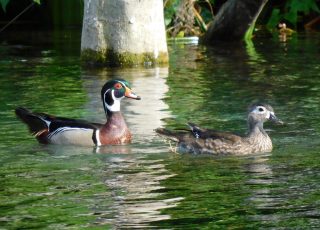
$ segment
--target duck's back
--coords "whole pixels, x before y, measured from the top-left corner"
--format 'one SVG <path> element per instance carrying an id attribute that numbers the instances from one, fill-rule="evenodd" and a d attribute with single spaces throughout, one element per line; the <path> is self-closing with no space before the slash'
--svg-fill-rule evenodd
<path id="1" fill-rule="evenodd" d="M 241 137 L 237 135 L 231 133 L 225 132 L 220 132 L 213 130 L 207 130 L 203 129 L 201 130 L 192 129 L 192 131 L 187 131 L 175 132 L 165 129 L 156 129 L 157 133 L 167 138 L 176 143 L 175 151 L 184 153 L 203 154 L 223 155 L 226 154 L 238 154 L 242 150 L 241 145 Z"/>

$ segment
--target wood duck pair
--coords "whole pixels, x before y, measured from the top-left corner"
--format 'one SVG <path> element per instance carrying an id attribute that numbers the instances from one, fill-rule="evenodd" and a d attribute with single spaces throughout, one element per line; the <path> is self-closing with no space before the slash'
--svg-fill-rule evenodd
<path id="1" fill-rule="evenodd" d="M 117 79 L 106 82 L 101 91 L 101 95 L 107 119 L 106 124 L 92 123 L 87 121 L 53 116 L 43 113 L 34 113 L 24 108 L 19 107 L 15 111 L 17 116 L 28 125 L 30 132 L 37 138 L 40 143 L 49 144 L 69 144 L 87 146 L 95 146 L 121 144 L 126 144 L 131 142 L 132 136 L 120 111 L 120 103 L 123 98 L 128 98 L 140 100 L 140 97 L 133 93 L 128 82 L 121 79 Z M 244 136 L 240 136 L 231 133 L 201 128 L 189 122 L 190 131 L 176 132 L 161 128 L 154 130 L 159 134 L 176 143 L 176 150 L 180 152 L 220 154 L 230 154 L 241 155 L 262 152 L 268 152 L 272 151 L 272 141 L 266 132 L 263 128 L 263 123 L 269 120 L 275 123 L 283 123 L 275 115 L 273 108 L 267 104 L 255 104 L 249 107 L 248 114 L 248 133 Z"/>
<path id="2" fill-rule="evenodd" d="M 125 144 L 131 142 L 132 136 L 120 111 L 120 102 L 124 97 L 138 100 L 142 99 L 132 92 L 130 85 L 127 81 L 120 79 L 115 79 L 107 82 L 103 87 L 101 91 L 101 96 L 107 119 L 106 124 L 93 123 L 82 120 L 58 117 L 43 113 L 35 113 L 20 107 L 15 110 L 16 115 L 24 122 L 28 125 L 30 131 L 37 139 L 40 143 L 49 144 L 69 144 L 85 146 L 96 146 L 116 144 Z"/>
<path id="3" fill-rule="evenodd" d="M 277 118 L 272 107 L 267 104 L 254 104 L 248 108 L 248 117 L 247 121 L 248 125 L 248 134 L 241 136 L 231 133 L 201 128 L 191 123 L 187 123 L 191 130 L 176 132 L 169 130 L 160 128 L 155 130 L 157 133 L 175 143 L 175 145 L 172 151 L 193 153 L 198 154 L 205 154 L 222 155 L 226 154 L 237 155 L 243 155 L 261 152 L 271 152 L 273 147 L 271 139 L 266 132 L 263 127 L 264 122 L 271 121 L 275 123 L 282 124 L 282 121 Z"/>

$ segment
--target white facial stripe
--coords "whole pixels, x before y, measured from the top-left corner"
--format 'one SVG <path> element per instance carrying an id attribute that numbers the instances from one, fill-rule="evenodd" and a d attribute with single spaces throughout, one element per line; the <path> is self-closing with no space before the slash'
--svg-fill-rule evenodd
<path id="1" fill-rule="evenodd" d="M 114 102 L 112 105 L 108 105 L 105 101 L 104 99 L 104 103 L 106 107 L 108 110 L 113 112 L 120 111 L 120 100 L 123 98 L 116 98 L 114 95 L 114 91 L 113 89 L 111 93 L 112 97 L 112 98 Z M 109 90 L 104 94 L 104 98 L 106 94 Z"/>
<path id="2" fill-rule="evenodd" d="M 105 101 L 106 95 L 109 91 L 111 89 L 109 89 L 104 93 L 103 98 L 103 102 L 105 109 L 108 107 L 107 103 Z"/>
<path id="3" fill-rule="evenodd" d="M 95 145 L 100 146 L 101 146 L 100 135 L 100 131 L 98 130 L 96 130 L 96 134 L 95 132 L 96 138 L 97 144 Z"/>
<path id="4" fill-rule="evenodd" d="M 47 127 L 48 129 L 51 123 L 51 121 L 45 120 L 43 117 L 39 116 L 40 119 L 46 123 Z"/>

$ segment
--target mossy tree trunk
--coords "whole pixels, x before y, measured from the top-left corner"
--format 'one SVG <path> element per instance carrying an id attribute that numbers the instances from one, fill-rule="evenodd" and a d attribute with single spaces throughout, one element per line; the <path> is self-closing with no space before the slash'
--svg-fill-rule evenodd
<path id="1" fill-rule="evenodd" d="M 159 63 L 168 63 L 168 56 L 165 29 L 163 11 L 163 0 L 85 0 L 81 45 L 81 57 L 84 63 L 96 65 L 119 66 L 152 65 Z"/>
<path id="2" fill-rule="evenodd" d="M 201 42 L 205 44 L 213 44 L 217 41 L 240 41 L 246 39 L 251 39 L 251 35 L 256 21 L 260 13 L 268 0 L 228 0 L 221 8 L 216 16 L 214 20 L 210 25 L 205 35 L 201 38 Z"/>

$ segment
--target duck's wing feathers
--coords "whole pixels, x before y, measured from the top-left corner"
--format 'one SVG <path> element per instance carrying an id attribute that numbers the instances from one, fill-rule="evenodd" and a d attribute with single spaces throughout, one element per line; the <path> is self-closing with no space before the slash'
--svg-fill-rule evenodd
<path id="1" fill-rule="evenodd" d="M 50 130 L 62 127 L 80 128 L 89 129 L 98 129 L 102 127 L 103 125 L 104 124 L 96 123 L 88 122 L 88 121 L 80 119 L 73 119 L 61 117 L 53 117 L 53 119 L 51 119 Z M 45 115 L 47 115 L 46 113 Z"/>
<path id="2" fill-rule="evenodd" d="M 189 122 L 187 125 L 190 127 L 192 134 L 193 132 L 194 137 L 204 139 L 220 139 L 224 141 L 232 142 L 233 143 L 237 142 L 241 140 L 241 137 L 235 134 L 228 132 L 223 132 L 215 130 L 209 129 L 200 128 L 200 127 L 194 124 Z"/>
<path id="3" fill-rule="evenodd" d="M 194 137 L 190 130 L 171 130 L 162 128 L 158 128 L 154 131 L 161 136 L 174 142 L 183 142 L 187 140 L 194 139 Z"/>
<path id="4" fill-rule="evenodd" d="M 187 125 L 189 126 L 190 130 L 184 130 L 174 131 L 162 128 L 159 128 L 155 130 L 155 132 L 164 137 L 175 142 L 188 142 L 193 143 L 194 141 L 198 142 L 198 141 L 202 142 L 204 140 L 209 139 L 212 141 L 219 139 L 223 142 L 227 142 L 232 144 L 241 141 L 241 136 L 228 132 L 224 132 L 208 129 L 201 128 L 198 126 L 192 123 L 188 123 Z"/>

